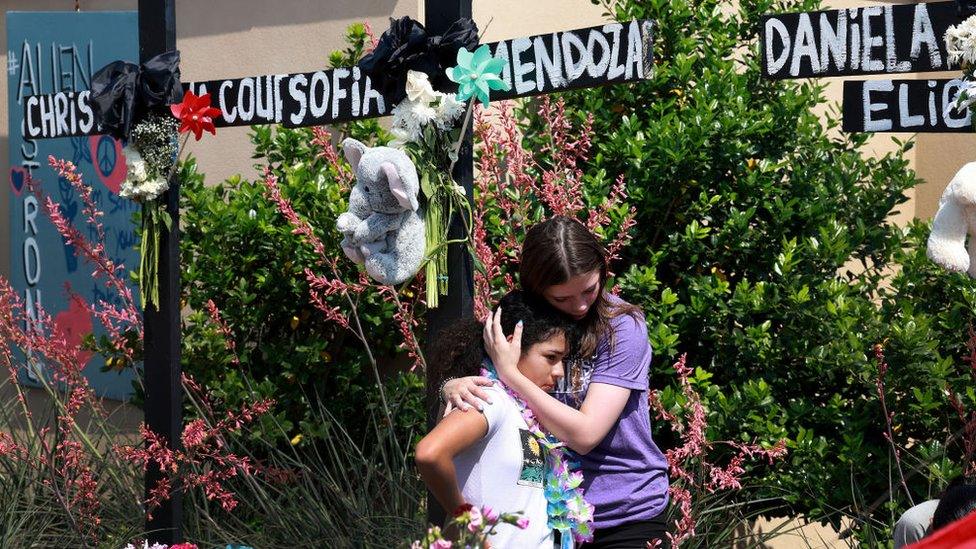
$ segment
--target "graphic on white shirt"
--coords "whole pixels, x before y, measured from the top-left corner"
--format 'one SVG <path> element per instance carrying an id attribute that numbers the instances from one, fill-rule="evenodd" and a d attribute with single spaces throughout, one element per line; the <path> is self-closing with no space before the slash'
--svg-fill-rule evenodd
<path id="1" fill-rule="evenodd" d="M 522 466 L 518 482 L 517 483 L 522 486 L 543 487 L 544 477 L 544 461 L 540 444 L 536 438 L 531 432 L 525 429 L 519 429 L 520 436 L 522 444 Z"/>

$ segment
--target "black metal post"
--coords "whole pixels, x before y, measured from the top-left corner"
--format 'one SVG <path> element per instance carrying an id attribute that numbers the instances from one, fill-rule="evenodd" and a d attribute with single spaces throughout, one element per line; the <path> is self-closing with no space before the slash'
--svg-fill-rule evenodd
<path id="1" fill-rule="evenodd" d="M 427 312 L 427 343 L 432 342 L 440 330 L 456 321 L 473 315 L 473 264 L 467 248 L 461 244 L 451 244 L 448 250 L 448 295 L 440 298 L 438 307 Z M 443 34 L 458 18 L 472 18 L 471 0 L 425 0 L 425 26 L 431 34 Z M 473 179 L 472 132 L 470 128 L 466 133 L 452 174 L 456 183 L 463 186 L 469 201 L 473 201 Z M 443 523 L 446 513 L 428 491 L 428 522 L 439 525 Z M 455 213 L 449 228 L 449 238 L 453 240 L 464 236 L 466 231 L 464 220 Z M 432 425 L 437 419 L 429 416 L 428 423 Z M 433 409 L 436 415 L 437 406 L 428 405 L 428 409 Z"/>
<path id="2" fill-rule="evenodd" d="M 145 421 L 149 429 L 165 438 L 174 449 L 180 446 L 182 426 L 181 343 L 180 337 L 179 180 L 174 177 L 164 197 L 167 211 L 172 219 L 172 232 L 162 231 L 159 258 L 159 311 L 144 306 L 144 341 Z M 175 0 L 138 0 L 138 14 L 140 61 L 144 62 L 155 55 L 176 49 L 175 16 Z M 170 545 L 182 542 L 182 487 L 174 482 L 170 498 L 152 513 L 153 519 L 146 522 L 150 542 L 164 543 Z M 145 479 L 147 495 L 162 477 L 159 468 L 151 465 L 147 471 Z"/>

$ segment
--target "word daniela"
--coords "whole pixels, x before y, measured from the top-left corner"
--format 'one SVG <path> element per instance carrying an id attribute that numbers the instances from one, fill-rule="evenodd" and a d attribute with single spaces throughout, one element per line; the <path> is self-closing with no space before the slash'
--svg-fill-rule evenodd
<path id="1" fill-rule="evenodd" d="M 948 27 L 958 22 L 955 1 L 924 4 L 889 5 L 802 13 L 769 15 L 764 18 L 762 36 L 763 74 L 770 78 L 793 78 L 950 70 L 942 37 Z"/>

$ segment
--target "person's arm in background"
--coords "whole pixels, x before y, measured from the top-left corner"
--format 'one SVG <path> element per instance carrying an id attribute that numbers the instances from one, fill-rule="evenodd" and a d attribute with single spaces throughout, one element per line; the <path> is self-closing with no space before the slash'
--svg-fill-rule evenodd
<path id="1" fill-rule="evenodd" d="M 511 339 L 505 337 L 500 324 L 501 312 L 500 308 L 485 322 L 485 347 L 494 364 L 500 379 L 520 395 L 542 424 L 556 437 L 577 453 L 587 454 L 602 441 L 617 422 L 633 391 L 647 389 L 647 371 L 650 359 L 649 344 L 646 338 L 646 327 L 635 319 L 625 318 L 618 324 L 626 328 L 615 333 L 615 344 L 605 349 L 596 366 L 582 406 L 577 410 L 557 400 L 522 375 L 517 366 L 521 350 L 521 326 L 517 325 Z"/>

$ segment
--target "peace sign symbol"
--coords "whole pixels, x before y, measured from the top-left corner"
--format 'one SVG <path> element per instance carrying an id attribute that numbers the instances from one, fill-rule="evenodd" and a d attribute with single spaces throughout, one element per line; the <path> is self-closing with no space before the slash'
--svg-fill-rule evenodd
<path id="1" fill-rule="evenodd" d="M 106 136 L 102 136 L 98 143 L 96 155 L 99 168 L 101 172 L 107 174 L 113 172 L 117 159 L 116 150 L 114 140 L 110 137 Z"/>
<path id="2" fill-rule="evenodd" d="M 108 135 L 89 136 L 89 149 L 91 154 L 93 167 L 100 180 L 113 193 L 117 195 L 127 172 L 123 158 L 121 143 Z"/>

